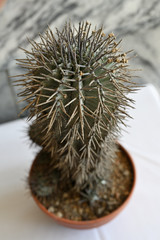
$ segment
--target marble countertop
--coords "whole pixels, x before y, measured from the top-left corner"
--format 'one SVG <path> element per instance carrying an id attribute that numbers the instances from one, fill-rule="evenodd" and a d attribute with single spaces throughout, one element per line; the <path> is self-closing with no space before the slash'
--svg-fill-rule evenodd
<path id="1" fill-rule="evenodd" d="M 15 59 L 23 57 L 23 52 L 17 48 L 20 46 L 25 48 L 29 48 L 27 37 L 33 39 L 37 39 L 38 33 L 43 33 L 49 24 L 53 32 L 55 28 L 63 26 L 66 20 L 70 20 L 76 24 L 82 20 L 87 20 L 93 24 L 91 25 L 104 26 L 104 32 L 107 33 L 114 32 L 118 39 L 123 38 L 122 46 L 124 50 L 134 49 L 137 56 L 132 62 L 133 67 L 142 69 L 141 73 L 137 73 L 142 77 L 140 81 L 154 84 L 160 90 L 160 49 L 159 45 L 160 33 L 160 0 L 154 0 L 151 1 L 147 0 L 97 0 L 99 1 L 93 0 L 88 1 L 84 0 L 79 1 L 73 0 L 38 0 L 24 0 L 26 1 L 16 0 L 12 1 L 8 0 L 0 12 L 0 71 L 8 70 L 14 73 L 18 71 L 16 65 Z M 0 92 L 2 91 L 1 84 L 0 86 Z M 11 90 L 12 94 L 16 90 Z"/>

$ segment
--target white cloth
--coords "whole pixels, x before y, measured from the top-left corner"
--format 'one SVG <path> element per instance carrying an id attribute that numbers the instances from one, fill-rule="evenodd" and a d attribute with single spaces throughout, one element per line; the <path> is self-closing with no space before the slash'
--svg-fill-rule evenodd
<path id="1" fill-rule="evenodd" d="M 51 240 L 86 240 L 90 239 L 95 240 L 160 240 L 160 143 L 160 98 L 156 90 L 152 85 L 148 85 L 137 93 L 131 96 L 136 100 L 135 109 L 130 112 L 134 119 L 128 121 L 130 127 L 120 140 L 129 151 L 133 157 L 137 168 L 137 185 L 133 196 L 130 202 L 120 215 L 109 223 L 96 229 L 86 230 L 79 230 L 69 229 L 62 226 L 58 225 L 41 211 L 36 205 L 26 189 L 27 184 L 25 183 L 30 165 L 38 149 L 33 148 L 29 148 L 28 140 L 26 136 L 27 123 L 23 120 L 19 120 L 12 122 L 0 125 L 0 216 L 0 239 L 5 240 L 40 240 L 44 239 Z"/>

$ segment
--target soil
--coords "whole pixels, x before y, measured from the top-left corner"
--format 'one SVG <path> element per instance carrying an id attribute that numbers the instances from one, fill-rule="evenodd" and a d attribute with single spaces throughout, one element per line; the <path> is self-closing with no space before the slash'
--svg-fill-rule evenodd
<path id="1" fill-rule="evenodd" d="M 93 220 L 105 216 L 109 214 L 118 208 L 125 200 L 129 194 L 131 190 L 133 183 L 133 171 L 132 166 L 128 159 L 127 155 L 123 151 L 118 151 L 117 156 L 114 162 L 115 166 L 111 176 L 111 181 L 107 184 L 106 180 L 101 180 L 97 185 L 94 191 L 88 194 L 81 192 L 76 192 L 72 190 L 70 192 L 69 188 L 64 191 L 64 188 L 61 192 L 60 188 L 56 191 L 52 193 L 49 197 L 40 197 L 36 196 L 39 200 L 45 207 L 48 211 L 53 213 L 57 216 L 61 218 L 66 218 L 72 220 L 78 221 Z M 32 188 L 31 191 L 35 194 Z"/>

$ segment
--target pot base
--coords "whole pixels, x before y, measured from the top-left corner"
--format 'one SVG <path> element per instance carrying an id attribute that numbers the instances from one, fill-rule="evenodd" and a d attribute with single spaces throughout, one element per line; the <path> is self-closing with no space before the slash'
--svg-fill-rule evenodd
<path id="1" fill-rule="evenodd" d="M 53 198 L 41 197 L 37 197 L 32 189 L 31 190 L 32 195 L 37 204 L 42 210 L 56 221 L 61 224 L 68 227 L 80 229 L 85 229 L 97 227 L 102 225 L 112 220 L 115 216 L 119 214 L 121 210 L 125 207 L 129 200 L 133 192 L 135 185 L 135 177 L 136 179 L 135 168 L 132 159 L 128 153 L 123 147 L 119 145 L 120 152 L 115 162 L 116 165 L 117 163 L 115 175 L 116 177 L 115 181 L 117 185 L 113 184 L 113 180 L 110 189 L 109 189 L 106 184 L 106 188 L 103 186 L 102 190 L 100 194 L 101 198 L 99 203 L 96 198 L 94 204 L 92 201 L 92 208 L 88 209 L 91 204 L 91 201 L 86 202 L 86 198 L 82 197 L 82 196 L 72 192 L 72 196 L 69 196 L 69 191 L 58 194 L 54 193 Z M 37 158 L 36 158 L 31 168 L 29 179 L 31 179 L 34 168 Z M 100 184 L 104 185 L 107 183 L 103 179 Z M 126 185 L 128 189 L 123 189 L 123 185 Z M 123 183 L 126 178 L 127 185 Z M 123 166 L 126 161 L 127 165 Z M 61 199 L 57 198 L 61 195 Z M 81 200 L 83 202 L 80 204 Z"/>

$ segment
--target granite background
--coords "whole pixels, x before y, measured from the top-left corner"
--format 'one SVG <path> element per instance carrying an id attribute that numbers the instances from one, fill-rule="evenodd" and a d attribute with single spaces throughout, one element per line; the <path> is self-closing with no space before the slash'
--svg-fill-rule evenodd
<path id="1" fill-rule="evenodd" d="M 12 120 L 17 118 L 17 116 L 24 104 L 16 105 L 17 99 L 16 95 L 19 89 L 13 87 L 12 83 L 14 79 L 7 77 L 21 73 L 23 70 L 17 67 L 15 59 L 18 58 L 23 58 L 23 53 L 17 48 L 20 46 L 26 48 L 30 48 L 26 39 L 28 37 L 32 39 L 37 39 L 38 33 L 43 33 L 49 23 L 52 30 L 54 31 L 55 27 L 62 27 L 65 21 L 70 19 L 76 24 L 81 20 L 87 20 L 93 24 L 91 25 L 104 26 L 104 32 L 106 33 L 114 32 L 118 37 L 118 39 L 123 38 L 122 46 L 124 50 L 134 49 L 136 56 L 138 57 L 132 60 L 132 64 L 133 68 L 140 68 L 143 70 L 138 73 L 141 78 L 136 80 L 146 83 L 153 83 L 160 93 L 160 8 L 160 0 L 154 0 L 151 1 L 147 0 L 88 0 L 90 1 L 83 0 L 79 1 L 71 0 L 38 0 L 40 1 L 32 0 L 8 0 L 2 9 L 0 9 L 0 123 Z"/>

